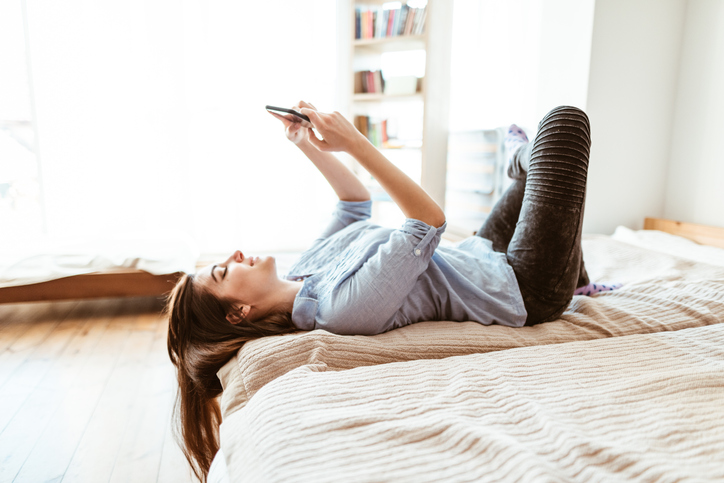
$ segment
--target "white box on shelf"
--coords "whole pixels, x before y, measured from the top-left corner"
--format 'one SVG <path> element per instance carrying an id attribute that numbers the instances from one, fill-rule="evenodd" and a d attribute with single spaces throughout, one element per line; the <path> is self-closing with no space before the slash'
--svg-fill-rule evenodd
<path id="1" fill-rule="evenodd" d="M 403 95 L 414 94 L 417 92 L 418 78 L 415 76 L 399 76 L 395 77 L 385 78 L 384 94 L 389 95 Z"/>

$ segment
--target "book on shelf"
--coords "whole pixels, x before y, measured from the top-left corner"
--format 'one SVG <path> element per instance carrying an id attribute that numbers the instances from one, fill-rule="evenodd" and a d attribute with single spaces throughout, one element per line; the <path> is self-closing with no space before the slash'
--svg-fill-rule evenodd
<path id="1" fill-rule="evenodd" d="M 384 38 L 405 35 L 420 35 L 424 33 L 424 24 L 427 6 L 420 8 L 409 7 L 405 4 L 398 8 L 392 9 L 381 6 L 356 6 L 355 11 L 355 39 Z"/>
<path id="2" fill-rule="evenodd" d="M 354 73 L 354 93 L 384 93 L 385 81 L 381 71 L 377 70 L 375 71 L 358 71 Z"/>
<path id="3" fill-rule="evenodd" d="M 354 125 L 375 147 L 383 149 L 401 149 L 405 148 L 414 149 L 420 149 L 422 145 L 421 139 L 400 139 L 390 137 L 388 127 L 389 122 L 386 118 L 381 120 L 364 115 L 356 115 L 354 118 Z"/>
<path id="4" fill-rule="evenodd" d="M 389 140 L 387 130 L 387 120 L 374 120 L 369 116 L 358 115 L 354 117 L 354 124 L 361 133 L 375 146 L 379 148 L 385 147 Z"/>

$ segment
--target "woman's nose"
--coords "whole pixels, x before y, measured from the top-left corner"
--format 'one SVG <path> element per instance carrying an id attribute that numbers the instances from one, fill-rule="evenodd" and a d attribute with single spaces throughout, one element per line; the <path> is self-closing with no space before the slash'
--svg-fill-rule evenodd
<path id="1" fill-rule="evenodd" d="M 243 259 L 243 254 L 240 250 L 236 250 L 230 257 L 227 261 L 227 263 L 234 261 L 238 263 L 240 263 Z"/>

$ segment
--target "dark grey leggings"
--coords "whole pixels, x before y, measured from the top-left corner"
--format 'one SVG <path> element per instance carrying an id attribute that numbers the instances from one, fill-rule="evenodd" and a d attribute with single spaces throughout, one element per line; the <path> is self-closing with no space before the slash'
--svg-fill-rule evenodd
<path id="1" fill-rule="evenodd" d="M 582 256 L 581 236 L 590 145 L 590 128 L 588 116 L 576 107 L 562 106 L 551 110 L 540 123 L 536 139 L 516 152 L 508 171 L 514 182 L 498 201 L 477 235 L 492 241 L 494 250 L 505 253 L 518 281 L 528 315 L 526 326 L 557 319 L 566 310 L 576 288 L 589 283 Z"/>

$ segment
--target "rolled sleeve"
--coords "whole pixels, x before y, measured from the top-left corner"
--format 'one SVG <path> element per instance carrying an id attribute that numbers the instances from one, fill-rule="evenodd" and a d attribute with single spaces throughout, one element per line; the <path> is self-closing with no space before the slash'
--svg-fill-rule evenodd
<path id="1" fill-rule="evenodd" d="M 372 200 L 356 202 L 339 200 L 337 204 L 331 220 L 319 239 L 324 239 L 351 224 L 355 222 L 365 220 L 371 217 Z"/>
<path id="2" fill-rule="evenodd" d="M 412 254 L 417 257 L 425 257 L 429 260 L 432 254 L 439 244 L 447 225 L 446 221 L 440 228 L 435 228 L 419 220 L 407 218 L 400 230 L 405 233 L 420 241 L 413 246 Z"/>

